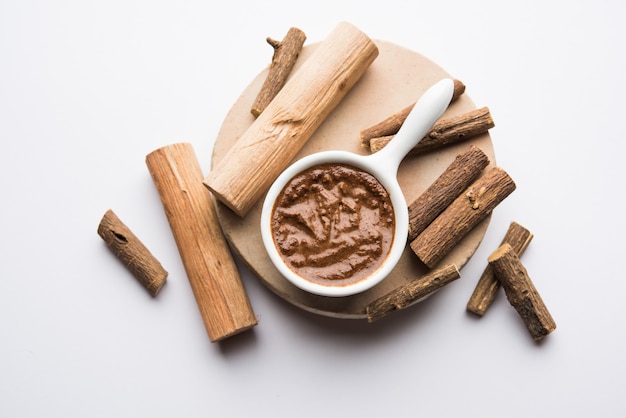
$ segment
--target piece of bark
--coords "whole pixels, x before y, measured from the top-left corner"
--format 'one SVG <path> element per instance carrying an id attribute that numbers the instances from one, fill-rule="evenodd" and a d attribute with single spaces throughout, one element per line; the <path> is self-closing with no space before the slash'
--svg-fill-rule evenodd
<path id="1" fill-rule="evenodd" d="M 429 133 L 408 153 L 408 157 L 417 155 L 471 138 L 484 133 L 495 126 L 493 119 L 487 106 L 462 114 L 441 119 L 435 123 Z M 372 153 L 379 151 L 392 140 L 394 135 L 374 138 L 370 139 L 370 149 Z"/>
<path id="2" fill-rule="evenodd" d="M 235 143 L 204 180 L 205 186 L 209 188 L 217 198 L 239 216 L 244 217 L 292 160 L 309 138 L 365 72 L 379 53 L 375 43 L 357 28 L 344 22 L 338 25 L 293 75 L 266 108 Z"/>
<path id="3" fill-rule="evenodd" d="M 458 268 L 452 264 L 430 272 L 421 278 L 412 281 L 375 300 L 366 306 L 366 313 L 368 322 L 373 322 L 387 315 L 392 312 L 404 309 L 447 284 L 461 277 Z"/>
<path id="4" fill-rule="evenodd" d="M 539 340 L 556 329 L 556 324 L 526 270 L 515 250 L 506 242 L 496 250 L 488 259 L 489 264 L 493 267 L 497 278 L 501 284 L 510 303 L 516 310 L 525 324 L 529 332 L 534 340 Z"/>
<path id="5" fill-rule="evenodd" d="M 420 234 L 410 244 L 411 249 L 427 267 L 433 268 L 460 242 L 471 229 L 492 212 L 495 207 L 515 189 L 516 185 L 508 174 L 501 167 L 493 167 L 477 180 L 459 196 Z"/>
<path id="6" fill-rule="evenodd" d="M 370 147 L 370 141 L 372 138 L 376 138 L 395 135 L 399 130 L 402 125 L 413 108 L 415 104 L 414 103 L 374 125 L 361 131 L 360 136 L 362 146 L 366 147 Z M 465 86 L 461 81 L 454 79 L 454 89 L 451 103 L 458 99 L 465 92 Z"/>
<path id="7" fill-rule="evenodd" d="M 489 158 L 481 149 L 474 145 L 470 145 L 468 149 L 457 156 L 454 160 L 446 169 L 419 197 L 409 204 L 409 221 L 408 240 L 412 241 L 468 187 L 477 179 L 489 163 Z"/>
<path id="8" fill-rule="evenodd" d="M 492 303 L 501 287 L 500 283 L 496 277 L 492 266 L 488 264 L 479 279 L 475 288 L 467 304 L 467 310 L 481 316 L 483 315 Z M 527 229 L 516 222 L 512 222 L 509 227 L 500 245 L 502 245 L 506 243 L 510 245 L 518 256 L 522 255 L 533 238 L 533 234 Z"/>
<path id="9" fill-rule="evenodd" d="M 194 295 L 211 342 L 219 341 L 255 326 L 257 322 L 230 250 L 222 232 L 210 192 L 202 184 L 203 175 L 192 146 L 187 143 L 178 143 L 159 148 L 146 156 L 146 163 L 158 192 Z"/>
<path id="10" fill-rule="evenodd" d="M 291 27 L 281 42 L 268 37 L 267 41 L 274 50 L 271 64 L 270 64 L 267 76 L 259 92 L 256 97 L 251 109 L 251 113 L 257 118 L 281 89 L 284 85 L 294 66 L 301 51 L 306 38 L 305 33 L 297 28 Z"/>
<path id="11" fill-rule="evenodd" d="M 137 237 L 119 218 L 110 208 L 104 214 L 99 224 L 97 231 L 99 235 L 110 249 L 123 263 L 141 284 L 152 296 L 156 296 L 165 283 L 168 273 L 148 249 Z"/>

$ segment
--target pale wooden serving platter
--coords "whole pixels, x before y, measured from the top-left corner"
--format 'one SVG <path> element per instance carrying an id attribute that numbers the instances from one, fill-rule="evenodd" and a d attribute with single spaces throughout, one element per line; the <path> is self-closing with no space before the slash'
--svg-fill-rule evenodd
<path id="1" fill-rule="evenodd" d="M 359 132 L 415 102 L 430 85 L 445 77 L 455 78 L 433 62 L 415 52 L 386 41 L 376 41 L 380 54 L 364 75 L 308 141 L 295 159 L 323 150 L 340 149 L 362 154 L 370 153 L 360 145 Z M 221 203 L 217 203 L 218 216 L 225 235 L 237 256 L 278 296 L 307 311 L 338 318 L 365 318 L 365 307 L 374 300 L 406 282 L 422 276 L 430 270 L 419 261 L 408 246 L 397 266 L 383 282 L 366 292 L 349 297 L 335 298 L 313 295 L 296 288 L 280 275 L 271 262 L 264 249 L 259 226 L 264 195 L 243 219 Z M 481 148 L 495 166 L 495 157 L 490 135 L 487 133 L 423 155 L 406 158 L 400 166 L 398 178 L 408 203 L 414 200 L 441 174 L 457 155 L 473 144 Z M 214 145 L 212 157 L 212 166 L 222 159 L 231 145 L 241 136 L 254 120 L 250 110 L 256 96 L 267 75 L 266 68 L 247 87 L 227 114 Z M 489 216 L 471 231 L 463 240 L 439 265 L 455 264 L 460 270 L 474 253 L 483 238 L 489 223 Z M 465 93 L 449 107 L 443 117 L 464 113 L 477 108 L 468 95 L 472 86 L 467 86 Z M 305 46 L 292 73 L 297 70 L 318 44 Z"/>

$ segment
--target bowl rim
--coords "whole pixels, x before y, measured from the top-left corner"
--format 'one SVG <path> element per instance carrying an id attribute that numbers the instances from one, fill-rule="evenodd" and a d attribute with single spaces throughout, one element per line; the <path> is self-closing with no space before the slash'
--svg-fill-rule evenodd
<path id="1" fill-rule="evenodd" d="M 340 150 L 330 150 L 311 154 L 293 163 L 282 172 L 273 183 L 267 193 L 263 204 L 260 223 L 262 241 L 272 263 L 284 278 L 297 287 L 307 292 L 322 296 L 339 297 L 351 296 L 368 290 L 382 281 L 389 275 L 400 259 L 406 246 L 406 239 L 408 232 L 408 209 L 405 198 L 395 175 L 395 171 L 381 164 L 373 164 L 377 161 L 368 155 L 360 155 L 352 152 Z M 272 234 L 271 219 L 275 201 L 279 194 L 290 179 L 304 170 L 317 165 L 331 163 L 351 165 L 373 175 L 388 192 L 392 203 L 395 220 L 395 227 L 392 245 L 384 261 L 379 268 L 363 279 L 353 283 L 337 286 L 314 283 L 291 270 L 282 257 L 275 245 Z"/>

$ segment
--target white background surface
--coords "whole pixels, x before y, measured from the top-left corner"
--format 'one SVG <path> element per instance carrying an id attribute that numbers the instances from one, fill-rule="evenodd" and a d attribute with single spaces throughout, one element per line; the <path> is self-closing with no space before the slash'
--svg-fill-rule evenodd
<path id="1" fill-rule="evenodd" d="M 319 1 L 300 4 L 284 1 L 210 3 L 205 1 L 64 1 L 0 0 L 0 192 L 0 417 L 61 417 L 424 416 L 428 417 L 625 416 L 626 353 L 623 195 L 624 163 L 623 113 L 625 61 L 623 51 L 625 7 L 609 1 L 580 2 L 416 1 L 349 2 Z M 205 171 L 209 171 L 212 143 L 229 108 L 252 78 L 270 62 L 271 50 L 264 38 L 281 39 L 292 25 L 304 30 L 308 42 L 322 41 L 340 20 L 350 21 L 373 38 L 394 42 L 426 55 L 468 86 L 467 92 L 477 105 L 489 107 L 497 125 L 491 132 L 498 163 L 515 179 L 518 189 L 495 210 L 487 235 L 458 280 L 417 306 L 372 324 L 322 317 L 299 310 L 275 296 L 242 267 L 241 274 L 260 323 L 255 329 L 216 345 L 209 343 L 156 191 L 143 161 L 147 152 L 177 141 L 191 141 Z M 510 221 L 518 221 L 536 235 L 522 259 L 559 327 L 540 344 L 534 343 L 503 293 L 481 320 L 465 311 L 465 305 L 490 253 L 497 247 Z M 156 299 L 151 298 L 106 247 L 95 231 L 107 208 L 112 208 L 169 270 L 168 282 Z"/>

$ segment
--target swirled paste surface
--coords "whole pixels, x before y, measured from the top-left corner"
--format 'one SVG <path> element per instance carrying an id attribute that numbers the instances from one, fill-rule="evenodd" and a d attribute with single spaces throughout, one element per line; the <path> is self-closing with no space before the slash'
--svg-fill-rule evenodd
<path id="1" fill-rule="evenodd" d="M 275 244 L 282 256 L 293 271 L 312 282 L 327 285 L 345 285 L 357 282 L 368 276 L 384 262 L 393 242 L 395 225 L 393 207 L 387 191 L 374 176 L 353 166 L 333 163 L 314 166 L 293 177 L 280 193 L 274 205 L 272 216 L 272 232 Z"/>

